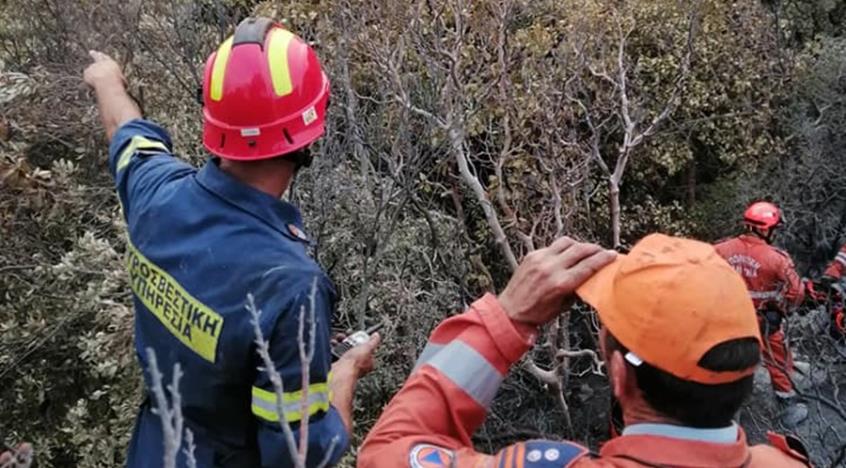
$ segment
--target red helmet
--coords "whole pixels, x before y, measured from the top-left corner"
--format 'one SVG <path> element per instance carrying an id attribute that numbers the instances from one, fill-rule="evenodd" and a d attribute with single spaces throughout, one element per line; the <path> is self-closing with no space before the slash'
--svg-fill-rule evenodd
<path id="1" fill-rule="evenodd" d="M 755 202 L 748 206 L 744 214 L 744 224 L 751 227 L 765 230 L 769 230 L 781 224 L 782 218 L 780 210 L 776 205 L 768 202 Z"/>
<path id="2" fill-rule="evenodd" d="M 270 158 L 294 152 L 311 144 L 324 133 L 325 113 L 329 97 L 329 82 L 313 49 L 297 36 L 266 18 L 248 18 L 239 24 L 233 36 L 222 43 L 206 62 L 203 87 L 204 120 L 203 141 L 205 148 L 213 154 L 230 160 L 257 160 Z"/>

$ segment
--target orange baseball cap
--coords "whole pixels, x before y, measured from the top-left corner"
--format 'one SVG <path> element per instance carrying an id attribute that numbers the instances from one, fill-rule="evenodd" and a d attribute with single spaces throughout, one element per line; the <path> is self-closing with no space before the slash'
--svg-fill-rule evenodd
<path id="1" fill-rule="evenodd" d="M 707 384 L 721 384 L 735 381 L 754 373 L 756 366 L 740 371 L 716 372 L 699 367 L 698 362 L 714 346 L 733 339 L 752 338 L 761 339 L 756 313 L 744 281 L 709 243 L 657 234 L 652 234 L 639 241 L 628 255 L 620 255 L 615 261 L 598 272 L 577 290 L 577 294 L 597 311 L 601 322 L 619 342 L 629 350 L 626 360 L 637 366 L 644 362 L 684 380 Z"/>

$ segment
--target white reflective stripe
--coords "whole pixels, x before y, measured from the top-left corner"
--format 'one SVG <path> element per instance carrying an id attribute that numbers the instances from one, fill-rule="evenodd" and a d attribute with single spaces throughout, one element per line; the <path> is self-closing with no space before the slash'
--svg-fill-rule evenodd
<path id="1" fill-rule="evenodd" d="M 777 290 L 772 291 L 750 291 L 749 294 L 752 299 L 773 299 L 781 297 L 781 291 Z"/>
<path id="2" fill-rule="evenodd" d="M 846 253 L 841 252 L 840 254 L 839 252 L 835 258 L 835 261 L 845 266 L 846 266 Z"/>
<path id="3" fill-rule="evenodd" d="M 504 377 L 499 371 L 495 368 L 478 352 L 467 344 L 459 340 L 451 342 L 429 359 L 422 363 L 432 366 L 463 390 L 480 405 L 487 408 L 493 400 Z"/>
<path id="4" fill-rule="evenodd" d="M 781 399 L 787 399 L 795 397 L 797 395 L 795 391 L 793 390 L 789 390 L 791 391 L 784 392 L 780 391 L 776 391 L 774 392 L 777 397 Z"/>
<path id="5" fill-rule="evenodd" d="M 266 400 L 256 395 L 252 397 L 253 413 L 265 419 L 273 421 L 279 421 L 279 416 L 277 410 L 277 406 L 272 402 Z M 330 403 L 330 397 L 328 393 L 324 392 L 318 392 L 308 394 L 308 412 L 310 416 L 320 411 L 327 411 Z M 303 405 L 301 401 L 283 403 L 283 410 L 285 414 L 285 419 L 289 422 L 294 422 L 302 419 L 301 409 Z"/>
<path id="6" fill-rule="evenodd" d="M 413 374 L 417 369 L 428 361 L 436 354 L 442 350 L 446 346 L 438 344 L 427 343 L 422 352 L 418 358 L 412 371 Z"/>
<path id="7" fill-rule="evenodd" d="M 642 365 L 643 364 L 643 360 L 633 352 L 628 352 L 625 356 L 625 358 L 628 362 L 636 367 L 638 367 Z"/>

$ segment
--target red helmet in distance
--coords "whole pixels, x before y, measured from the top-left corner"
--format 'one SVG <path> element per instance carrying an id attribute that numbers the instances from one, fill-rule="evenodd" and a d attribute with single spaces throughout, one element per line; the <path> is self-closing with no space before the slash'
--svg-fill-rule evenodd
<path id="1" fill-rule="evenodd" d="M 767 202 L 754 202 L 748 206 L 744 214 L 744 224 L 750 227 L 768 231 L 780 225 L 783 221 L 780 209 L 775 204 Z"/>

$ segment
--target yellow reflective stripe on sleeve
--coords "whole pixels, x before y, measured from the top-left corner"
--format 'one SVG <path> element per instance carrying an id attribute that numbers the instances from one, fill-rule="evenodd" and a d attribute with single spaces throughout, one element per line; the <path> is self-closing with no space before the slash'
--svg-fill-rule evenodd
<path id="1" fill-rule="evenodd" d="M 212 70 L 210 82 L 210 96 L 213 101 L 220 101 L 223 96 L 223 87 L 226 70 L 233 42 L 233 37 L 231 37 L 222 43 L 217 52 Z"/>
<path id="2" fill-rule="evenodd" d="M 254 415 L 271 422 L 279 421 L 278 409 L 276 403 L 277 399 L 275 393 L 258 387 L 252 387 L 252 410 Z M 308 416 L 313 415 L 320 411 L 326 412 L 330 409 L 331 395 L 328 382 L 313 384 L 309 386 L 308 403 Z M 296 422 L 302 419 L 301 407 L 303 394 L 302 390 L 284 393 L 282 404 L 286 422 Z"/>
<path id="3" fill-rule="evenodd" d="M 224 324 L 224 318 L 189 294 L 176 280 L 141 254 L 132 244 L 128 242 L 127 266 L 129 273 L 132 290 L 141 302 L 153 313 L 172 335 L 197 354 L 210 362 L 215 363 L 217 343 Z"/>
<path id="4" fill-rule="evenodd" d="M 169 150 L 165 144 L 158 141 L 148 139 L 142 136 L 133 136 L 131 140 L 119 157 L 116 167 L 116 171 L 119 172 L 128 165 L 131 160 L 132 155 L 139 151 L 146 150 L 155 150 L 167 153 Z"/>
<path id="5" fill-rule="evenodd" d="M 293 89 L 288 61 L 288 48 L 290 43 L 294 36 L 290 31 L 279 28 L 273 28 L 268 44 L 268 58 L 272 81 L 275 92 L 277 96 L 285 96 L 291 93 Z"/>

